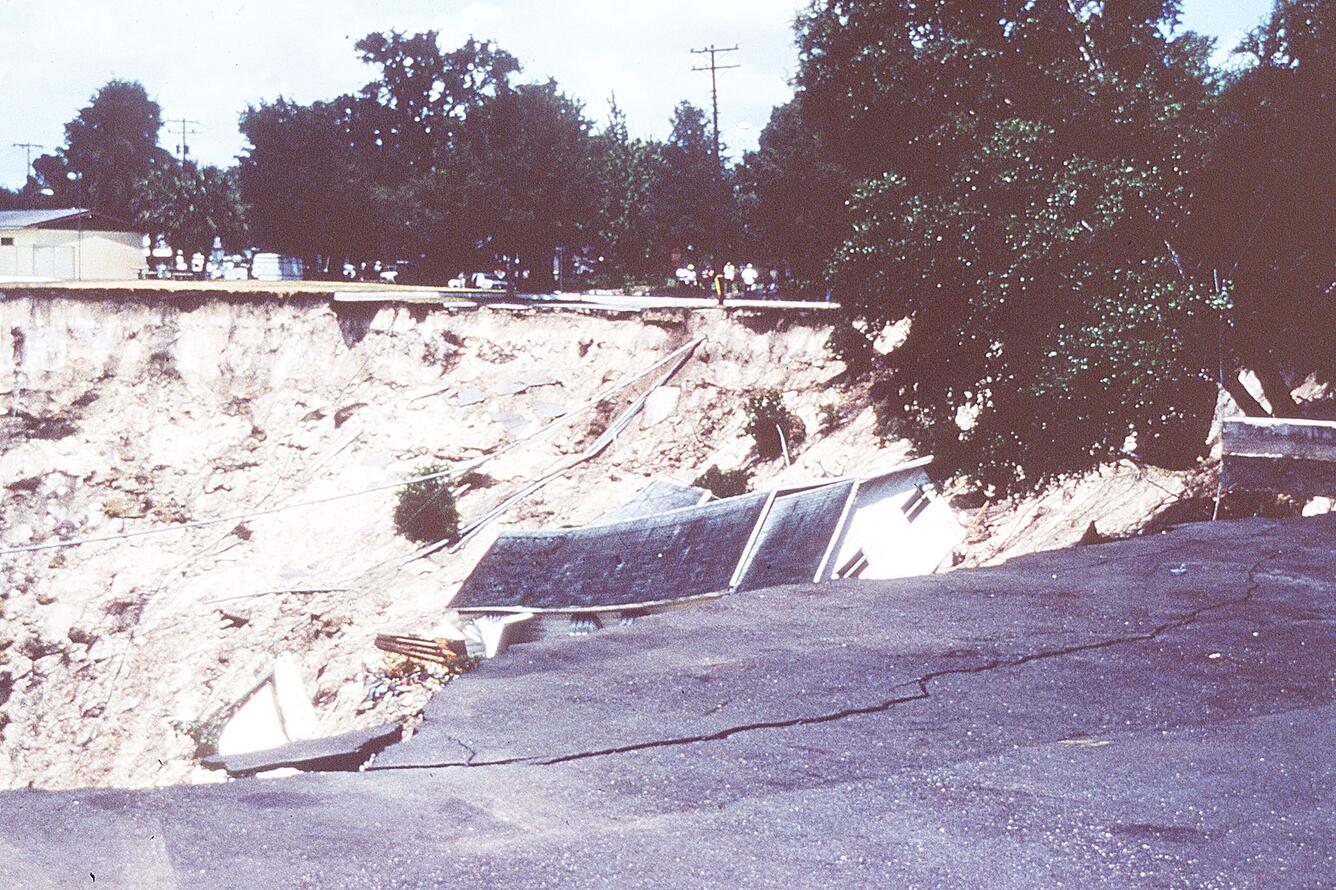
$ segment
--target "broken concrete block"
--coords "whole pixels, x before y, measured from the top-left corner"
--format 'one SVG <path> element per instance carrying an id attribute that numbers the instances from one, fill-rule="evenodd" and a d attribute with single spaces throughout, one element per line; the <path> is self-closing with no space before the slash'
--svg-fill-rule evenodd
<path id="1" fill-rule="evenodd" d="M 399 723 L 391 723 L 323 738 L 307 740 L 276 746 L 263 750 L 227 755 L 221 753 L 202 759 L 204 767 L 224 770 L 234 776 L 249 776 L 281 769 L 293 769 L 305 771 L 354 771 L 380 750 L 400 739 L 402 732 Z"/>
<path id="2" fill-rule="evenodd" d="M 1307 517 L 1322 515 L 1332 512 L 1336 509 L 1336 499 L 1328 497 L 1318 496 L 1310 499 L 1305 505 L 1302 510 L 1302 516 Z"/>
<path id="3" fill-rule="evenodd" d="M 272 682 L 285 732 L 289 740 L 294 741 L 311 738 L 316 735 L 318 719 L 312 703 L 305 689 L 299 668 L 292 657 L 285 654 L 275 660 Z"/>
<path id="4" fill-rule="evenodd" d="M 66 640 L 79 615 L 79 611 L 75 606 L 65 603 L 54 603 L 48 607 L 40 619 L 39 626 L 43 639 L 54 640 Z"/>
<path id="5" fill-rule="evenodd" d="M 470 655 L 492 658 L 505 651 L 508 642 L 509 630 L 512 626 L 534 619 L 534 613 L 526 612 L 481 615 L 464 625 L 463 630 Z"/>
<path id="6" fill-rule="evenodd" d="M 647 397 L 641 415 L 641 429 L 646 429 L 668 418 L 674 411 L 680 397 L 680 388 L 664 386 L 654 390 Z"/>
<path id="7" fill-rule="evenodd" d="M 234 755 L 277 747 L 290 742 L 284 731 L 272 685 L 267 681 L 255 691 L 227 722 L 218 738 L 217 748 L 220 755 Z"/>
<path id="8" fill-rule="evenodd" d="M 485 395 L 480 389 L 473 387 L 462 387 L 454 393 L 455 402 L 461 406 L 467 406 L 479 403 L 484 400 Z"/>
<path id="9" fill-rule="evenodd" d="M 224 726 L 218 737 L 217 752 L 224 756 L 263 750 L 310 738 L 316 734 L 318 721 L 314 709 L 304 688 L 298 667 L 290 656 L 284 655 L 276 659 L 270 676 L 257 687 Z"/>

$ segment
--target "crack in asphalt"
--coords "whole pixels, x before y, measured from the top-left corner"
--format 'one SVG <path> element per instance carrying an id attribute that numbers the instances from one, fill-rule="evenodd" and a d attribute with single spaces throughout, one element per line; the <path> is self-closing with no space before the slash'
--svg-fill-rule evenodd
<path id="1" fill-rule="evenodd" d="M 487 767 L 513 765 L 551 765 L 660 748 L 668 748 L 724 740 L 742 733 L 824 724 L 854 717 L 886 712 L 900 705 L 931 698 L 929 686 L 933 681 L 949 676 L 978 674 L 1018 667 L 1035 662 L 1130 644 L 1148 642 L 1170 631 L 1189 626 L 1203 615 L 1249 602 L 1261 583 L 1256 576 L 1264 561 L 1259 560 L 1246 570 L 1247 588 L 1240 596 L 1202 606 L 1156 626 L 1145 632 L 1041 651 L 1009 659 L 997 659 L 971 667 L 945 669 L 928 673 L 896 685 L 891 689 L 913 689 L 910 693 L 865 706 L 847 708 L 822 714 L 742 724 L 711 733 L 652 740 L 624 745 L 552 756 L 530 755 L 479 761 L 475 749 L 455 738 L 448 737 L 469 752 L 468 760 L 441 763 L 378 767 L 380 771 Z"/>

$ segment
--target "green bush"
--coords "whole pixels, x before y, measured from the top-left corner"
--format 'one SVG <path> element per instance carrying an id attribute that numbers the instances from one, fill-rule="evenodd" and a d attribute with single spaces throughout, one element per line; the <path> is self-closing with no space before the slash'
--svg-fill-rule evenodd
<path id="1" fill-rule="evenodd" d="M 396 530 L 406 538 L 417 543 L 433 543 L 441 541 L 455 541 L 459 532 L 459 519 L 456 502 L 447 476 L 410 484 L 400 491 L 393 515 Z M 448 467 L 441 465 L 430 465 L 416 469 L 415 476 L 425 476 L 446 471 Z"/>
<path id="2" fill-rule="evenodd" d="M 806 430 L 801 420 L 784 406 L 782 395 L 776 390 L 770 390 L 748 396 L 744 408 L 747 418 L 745 432 L 754 439 L 760 458 L 767 460 L 783 456 L 785 443 L 789 454 L 793 456 L 805 439 Z"/>
<path id="3" fill-rule="evenodd" d="M 750 472 L 744 468 L 728 471 L 721 470 L 717 465 L 711 465 L 708 469 L 694 480 L 694 485 L 708 490 L 718 498 L 732 497 L 747 493 L 749 489 L 751 478 Z"/>

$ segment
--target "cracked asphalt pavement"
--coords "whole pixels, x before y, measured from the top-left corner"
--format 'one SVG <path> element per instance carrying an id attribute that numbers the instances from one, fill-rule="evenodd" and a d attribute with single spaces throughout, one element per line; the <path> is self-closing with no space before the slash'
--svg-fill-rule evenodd
<path id="1" fill-rule="evenodd" d="M 817 881 L 877 887 L 1329 887 L 1336 884 L 1336 559 L 1336 517 L 1191 525 L 1154 537 L 1030 556 L 999 567 L 891 582 L 843 582 L 742 594 L 588 636 L 520 645 L 435 696 L 415 737 L 381 752 L 366 771 L 144 791 L 11 792 L 0 796 L 0 883 L 5 886 L 412 887 L 464 882 L 532 886 L 805 886 Z"/>

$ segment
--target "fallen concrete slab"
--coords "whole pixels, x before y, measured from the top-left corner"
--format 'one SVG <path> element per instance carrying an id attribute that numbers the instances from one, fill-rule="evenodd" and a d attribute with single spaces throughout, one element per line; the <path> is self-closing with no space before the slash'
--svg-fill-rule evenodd
<path id="1" fill-rule="evenodd" d="M 1336 495 L 1336 421 L 1272 418 L 1228 418 L 1222 424 L 1222 483 L 1226 490 L 1275 492 L 1303 498 Z"/>
<path id="2" fill-rule="evenodd" d="M 337 735 L 300 741 L 264 750 L 228 755 L 215 755 L 201 759 L 201 763 L 207 768 L 224 770 L 234 776 L 248 776 L 273 769 L 293 768 L 305 771 L 327 771 L 332 770 L 355 771 L 386 746 L 399 740 L 402 730 L 398 722 L 356 730 Z"/>
<path id="3" fill-rule="evenodd" d="M 366 772 L 146 791 L 14 792 L 0 795 L 0 886 L 92 885 L 200 887 L 522 885 L 647 887 L 808 885 L 945 887 L 1330 886 L 1336 876 L 1336 770 L 1329 752 L 1336 733 L 1336 518 L 1196 524 L 1151 537 L 1038 555 L 994 568 L 891 581 L 850 581 L 764 590 L 722 599 L 585 638 L 525 645 L 455 681 L 434 699 L 416 736 L 380 754 Z"/>

